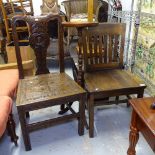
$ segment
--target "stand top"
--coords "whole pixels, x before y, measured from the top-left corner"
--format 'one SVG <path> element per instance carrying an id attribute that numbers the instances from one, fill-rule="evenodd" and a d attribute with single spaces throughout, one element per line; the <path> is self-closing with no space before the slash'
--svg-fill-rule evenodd
<path id="1" fill-rule="evenodd" d="M 93 22 L 83 21 L 71 22 L 73 21 L 69 22 L 62 22 L 62 25 L 65 27 L 75 27 L 80 28 L 94 26 L 96 26 L 100 23 L 96 22 Z"/>
<path id="2" fill-rule="evenodd" d="M 155 137 L 155 109 L 151 109 L 150 107 L 153 102 L 155 102 L 155 97 L 148 97 L 144 98 L 138 98 L 129 100 L 129 102 L 135 111 L 138 115 L 149 128 L 150 130 L 153 134 Z"/>

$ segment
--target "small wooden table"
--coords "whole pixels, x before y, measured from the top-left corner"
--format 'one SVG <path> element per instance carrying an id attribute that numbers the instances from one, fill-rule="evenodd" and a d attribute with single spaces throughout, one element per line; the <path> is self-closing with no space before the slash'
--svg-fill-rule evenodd
<path id="1" fill-rule="evenodd" d="M 153 102 L 155 102 L 155 98 L 151 97 L 147 97 L 149 98 L 142 98 L 129 100 L 129 102 L 133 108 L 132 116 L 131 120 L 131 124 L 130 128 L 131 130 L 129 136 L 129 142 L 130 144 L 127 153 L 127 155 L 136 155 L 136 153 L 135 148 L 139 138 L 139 132 L 141 132 L 152 149 L 155 153 L 155 110 L 151 109 L 150 107 Z"/>

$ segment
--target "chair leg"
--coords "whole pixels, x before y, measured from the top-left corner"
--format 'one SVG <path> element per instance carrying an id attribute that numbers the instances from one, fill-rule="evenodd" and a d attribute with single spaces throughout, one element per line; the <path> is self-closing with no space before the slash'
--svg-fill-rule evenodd
<path id="1" fill-rule="evenodd" d="M 84 126 L 86 122 L 85 113 L 85 101 L 84 96 L 82 96 L 79 102 L 79 116 L 80 114 L 78 121 L 78 132 L 79 136 L 83 135 L 84 133 Z"/>
<path id="2" fill-rule="evenodd" d="M 65 104 L 63 104 L 60 106 L 60 110 L 58 114 L 62 115 L 68 111 L 70 109 L 67 107 L 65 107 Z M 70 108 L 71 106 L 73 103 L 74 102 L 69 102 L 68 105 Z"/>
<path id="3" fill-rule="evenodd" d="M 15 128 L 16 125 L 15 124 L 12 113 L 10 113 L 7 124 L 8 135 L 11 137 L 11 141 L 15 143 L 16 147 L 17 145 L 18 136 L 16 135 Z"/>
<path id="4" fill-rule="evenodd" d="M 92 138 L 94 137 L 94 95 L 92 94 L 91 93 L 88 99 L 88 105 L 89 119 L 89 137 Z"/>
<path id="5" fill-rule="evenodd" d="M 26 112 L 26 118 L 29 118 L 30 116 L 29 112 Z"/>
<path id="6" fill-rule="evenodd" d="M 116 101 L 116 105 L 118 105 L 119 97 L 120 96 L 116 96 L 115 101 Z"/>

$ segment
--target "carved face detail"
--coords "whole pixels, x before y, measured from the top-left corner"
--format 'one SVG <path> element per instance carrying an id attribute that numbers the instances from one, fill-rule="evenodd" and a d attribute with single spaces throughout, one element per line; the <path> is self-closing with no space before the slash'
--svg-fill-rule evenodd
<path id="1" fill-rule="evenodd" d="M 55 5 L 56 1 L 57 0 L 44 0 L 44 3 L 50 8 L 51 8 Z"/>
<path id="2" fill-rule="evenodd" d="M 46 50 L 48 48 L 49 42 L 50 41 L 48 35 L 49 34 L 42 34 L 44 33 L 36 34 L 38 33 L 34 33 L 30 36 L 29 40 L 30 42 L 30 46 L 34 49 L 39 51 L 42 50 Z"/>

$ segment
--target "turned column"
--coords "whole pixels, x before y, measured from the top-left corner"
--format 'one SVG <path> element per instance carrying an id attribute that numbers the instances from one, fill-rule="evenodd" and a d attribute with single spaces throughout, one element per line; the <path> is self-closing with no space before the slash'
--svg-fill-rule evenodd
<path id="1" fill-rule="evenodd" d="M 132 115 L 130 129 L 131 130 L 129 136 L 129 149 L 128 147 L 127 155 L 136 155 L 136 151 L 135 148 L 139 138 L 139 130 L 137 129 L 137 125 L 136 124 L 137 118 L 138 116 L 134 110 L 133 109 Z"/>

